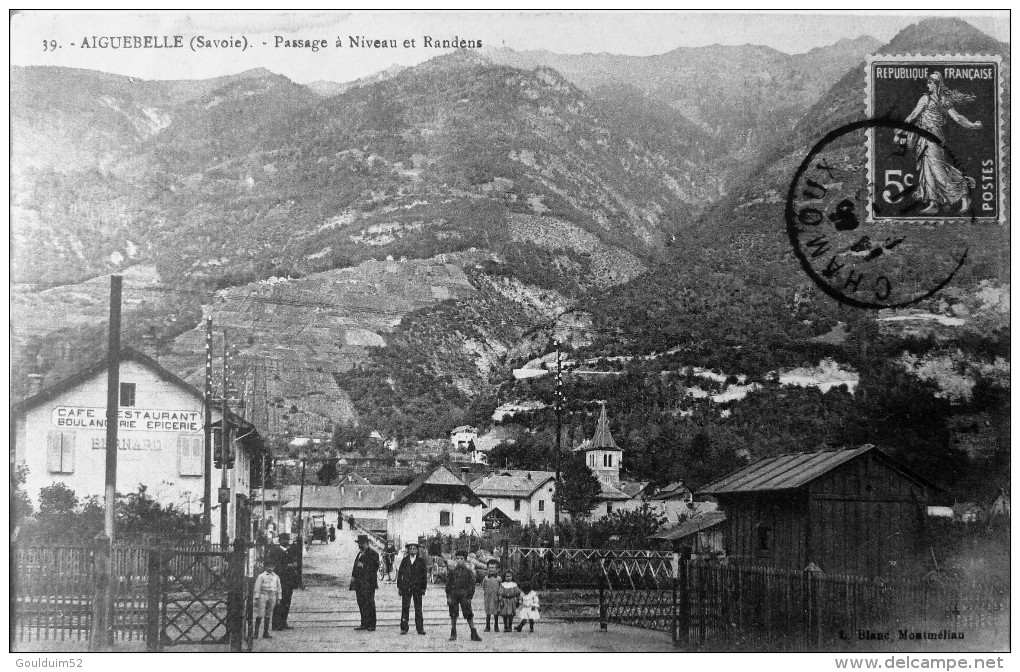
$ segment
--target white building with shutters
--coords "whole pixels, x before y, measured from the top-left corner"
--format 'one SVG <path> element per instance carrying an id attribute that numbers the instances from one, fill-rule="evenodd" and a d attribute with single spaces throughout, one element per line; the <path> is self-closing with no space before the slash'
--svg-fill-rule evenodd
<path id="1" fill-rule="evenodd" d="M 201 392 L 145 355 L 127 347 L 121 354 L 117 476 L 117 493 L 126 495 L 144 485 L 152 497 L 164 505 L 173 504 L 180 510 L 196 514 L 203 511 L 204 468 L 211 469 L 213 539 L 219 539 L 219 489 L 222 472 L 211 463 L 203 465 L 204 443 L 204 410 Z M 103 497 L 105 489 L 107 372 L 107 358 L 87 369 L 42 390 L 12 408 L 13 429 L 10 459 L 12 467 L 27 466 L 26 491 L 35 504 L 41 488 L 61 482 L 74 491 L 80 500 L 93 495 Z M 243 519 L 250 491 L 251 466 L 261 445 L 254 427 L 231 413 L 228 422 L 242 439 L 235 442 L 235 466 L 227 471 L 231 506 L 228 531 L 230 538 L 236 538 L 238 515 Z M 220 411 L 214 404 L 212 418 L 217 433 L 220 425 Z"/>

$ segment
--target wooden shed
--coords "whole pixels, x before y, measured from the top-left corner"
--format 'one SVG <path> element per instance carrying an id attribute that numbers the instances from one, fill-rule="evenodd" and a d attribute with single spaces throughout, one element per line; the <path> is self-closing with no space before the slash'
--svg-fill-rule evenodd
<path id="1" fill-rule="evenodd" d="M 785 455 L 761 460 L 702 488 L 698 494 L 715 496 L 726 515 L 724 535 L 727 554 L 732 562 L 800 570 L 812 562 L 827 573 L 873 576 L 903 575 L 918 567 L 925 550 L 925 507 L 938 488 L 873 446 L 865 445 L 860 448 Z"/>

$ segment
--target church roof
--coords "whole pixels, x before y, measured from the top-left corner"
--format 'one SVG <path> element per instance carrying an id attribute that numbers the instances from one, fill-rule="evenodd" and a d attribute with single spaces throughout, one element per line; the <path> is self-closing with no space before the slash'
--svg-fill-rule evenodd
<path id="1" fill-rule="evenodd" d="M 615 442 L 609 429 L 608 420 L 605 403 L 603 401 L 599 419 L 596 426 L 595 432 L 592 438 L 581 443 L 574 451 L 581 452 L 592 450 L 621 450 Z"/>

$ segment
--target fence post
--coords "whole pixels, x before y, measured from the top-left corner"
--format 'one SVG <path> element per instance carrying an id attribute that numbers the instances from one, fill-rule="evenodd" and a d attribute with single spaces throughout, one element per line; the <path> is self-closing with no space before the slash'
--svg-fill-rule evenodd
<path id="1" fill-rule="evenodd" d="M 160 605 L 162 598 L 161 582 L 162 574 L 161 550 L 152 549 L 148 551 L 147 588 L 146 651 L 151 652 L 158 652 L 162 650 L 162 629 Z"/>
<path id="2" fill-rule="evenodd" d="M 89 648 L 93 651 L 99 651 L 109 645 L 112 633 L 110 619 L 113 611 L 112 599 L 111 568 L 112 558 L 111 539 L 105 535 L 96 536 L 94 550 L 95 576 L 95 589 L 92 607 L 93 617 Z"/>
<path id="3" fill-rule="evenodd" d="M 236 541 L 234 547 L 229 556 L 229 582 L 227 608 L 227 626 L 231 652 L 242 652 L 243 627 L 244 587 L 245 565 L 246 555 L 244 542 Z"/>
<path id="4" fill-rule="evenodd" d="M 808 645 L 817 648 L 820 644 L 820 622 L 818 591 L 818 580 L 822 570 L 812 562 L 803 571 L 804 584 L 803 584 L 805 604 L 806 628 L 806 638 Z"/>
<path id="5" fill-rule="evenodd" d="M 685 554 L 679 558 L 675 592 L 676 596 L 676 627 L 677 633 L 676 642 L 677 646 L 685 646 L 689 644 L 690 614 L 689 583 L 689 569 L 690 557 Z"/>
<path id="6" fill-rule="evenodd" d="M 511 564 L 509 554 L 509 544 L 507 539 L 504 539 L 502 546 L 501 567 L 501 576 L 504 575 L 507 569 L 511 568 Z"/>
<path id="7" fill-rule="evenodd" d="M 680 558 L 678 553 L 674 553 L 671 561 L 672 565 L 671 588 L 672 586 L 671 621 L 671 629 L 672 643 L 675 648 L 679 645 L 678 614 L 678 585 Z"/>
<path id="8" fill-rule="evenodd" d="M 599 593 L 599 609 L 600 629 L 607 632 L 608 626 L 607 584 L 605 564 L 605 559 L 603 556 L 600 560 L 600 570 L 598 579 Z"/>

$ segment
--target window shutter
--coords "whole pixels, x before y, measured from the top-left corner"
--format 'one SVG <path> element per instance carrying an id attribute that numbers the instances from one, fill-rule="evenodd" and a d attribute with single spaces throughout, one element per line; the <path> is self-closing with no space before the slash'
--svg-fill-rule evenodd
<path id="1" fill-rule="evenodd" d="M 61 451 L 61 436 L 59 432 L 49 432 L 47 436 L 47 468 L 50 473 L 60 473 Z"/>
<path id="2" fill-rule="evenodd" d="M 75 451 L 76 435 L 72 433 L 61 433 L 61 467 L 62 473 L 74 473 L 75 467 Z"/>
<path id="3" fill-rule="evenodd" d="M 202 437 L 179 436 L 177 440 L 178 446 L 179 475 L 184 476 L 199 476 L 203 475 L 202 466 L 202 460 L 204 453 L 204 445 Z"/>

